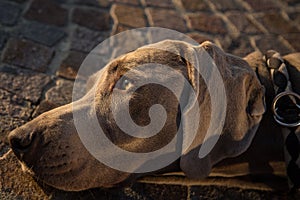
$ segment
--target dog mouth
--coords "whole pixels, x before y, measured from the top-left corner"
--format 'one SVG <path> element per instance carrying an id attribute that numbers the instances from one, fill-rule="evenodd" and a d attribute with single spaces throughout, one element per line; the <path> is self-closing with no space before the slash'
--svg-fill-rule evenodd
<path id="1" fill-rule="evenodd" d="M 80 165 L 77 161 L 76 166 L 73 161 L 66 161 L 62 162 L 56 161 L 58 162 L 54 161 L 53 162 L 45 164 L 41 164 L 37 163 L 38 164 L 30 168 L 25 164 L 21 163 L 23 171 L 33 177 L 37 182 L 45 184 L 56 188 L 60 188 L 60 186 L 64 186 L 67 184 L 65 183 L 71 184 L 75 180 L 82 174 L 86 167 L 86 162 L 81 162 Z"/>
<path id="2" fill-rule="evenodd" d="M 48 142 L 42 149 L 38 150 L 39 155 L 32 163 L 31 160 L 20 160 L 21 166 L 23 171 L 33 177 L 37 180 L 53 186 L 60 182 L 68 182 L 79 176 L 83 173 L 87 165 L 88 160 L 82 156 L 78 156 L 74 150 L 70 146 L 61 144 L 62 145 L 56 145 L 60 152 L 54 152 L 47 149 L 54 149 L 51 143 L 53 142 Z M 46 145 L 48 147 L 45 149 Z"/>

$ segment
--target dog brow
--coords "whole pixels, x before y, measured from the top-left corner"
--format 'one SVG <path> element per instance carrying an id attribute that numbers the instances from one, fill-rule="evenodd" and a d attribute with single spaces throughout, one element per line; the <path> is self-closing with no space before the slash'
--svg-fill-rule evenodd
<path id="1" fill-rule="evenodd" d="M 112 63 L 110 67 L 109 66 L 108 74 L 112 74 L 116 72 L 118 70 L 119 64 L 117 62 L 113 62 L 115 63 Z"/>

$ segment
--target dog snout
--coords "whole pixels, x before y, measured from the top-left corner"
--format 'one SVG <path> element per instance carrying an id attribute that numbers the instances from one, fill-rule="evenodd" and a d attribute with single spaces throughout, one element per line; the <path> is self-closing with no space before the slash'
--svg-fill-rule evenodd
<path id="1" fill-rule="evenodd" d="M 18 128 L 13 131 L 8 135 L 8 139 L 10 146 L 18 158 L 23 161 L 27 161 L 28 159 L 26 158 L 31 158 L 28 160 L 34 159 L 36 153 L 38 141 L 38 135 L 36 131 L 30 131 L 29 129 L 22 127 Z"/>
<path id="2" fill-rule="evenodd" d="M 10 133 L 8 137 L 9 142 L 12 149 L 20 152 L 24 152 L 29 151 L 35 139 L 35 134 L 31 133 L 27 133 L 21 129 L 19 128 Z"/>

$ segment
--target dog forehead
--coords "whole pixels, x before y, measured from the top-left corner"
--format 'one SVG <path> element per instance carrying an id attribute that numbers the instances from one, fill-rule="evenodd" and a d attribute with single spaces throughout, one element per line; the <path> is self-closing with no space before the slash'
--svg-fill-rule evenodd
<path id="1" fill-rule="evenodd" d="M 180 54 L 169 49 L 157 48 L 154 46 L 152 46 L 148 45 L 150 46 L 145 46 L 134 51 L 121 56 L 109 64 L 108 69 L 109 70 L 114 70 L 118 69 L 120 71 L 126 70 L 126 71 L 131 69 L 134 67 L 141 65 L 154 63 L 170 66 L 176 65 L 180 65 L 182 61 L 180 57 Z"/>
<path id="2" fill-rule="evenodd" d="M 190 50 L 194 48 L 195 46 L 189 43 L 183 41 L 175 40 L 164 40 L 159 42 L 146 45 L 136 50 L 139 50 L 147 48 L 158 49 L 156 50 L 166 51 L 177 55 L 181 55 L 182 56 L 183 51 Z"/>

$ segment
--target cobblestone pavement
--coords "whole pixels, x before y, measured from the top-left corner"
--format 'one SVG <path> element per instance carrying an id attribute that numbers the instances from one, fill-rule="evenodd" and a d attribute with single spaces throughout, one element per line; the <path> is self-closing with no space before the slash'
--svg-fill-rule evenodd
<path id="1" fill-rule="evenodd" d="M 250 199 L 280 198 L 277 193 L 257 190 L 243 190 L 237 187 L 194 186 L 150 183 L 138 183 L 129 188 L 109 190 L 95 189 L 76 193 L 59 191 L 37 183 L 30 177 L 22 173 L 19 164 L 7 146 L 6 135 L 13 129 L 36 117 L 40 113 L 71 101 L 72 84 L 81 63 L 87 54 L 99 43 L 110 36 L 122 31 L 138 27 L 153 26 L 170 28 L 187 34 L 200 43 L 205 40 L 211 40 L 228 52 L 239 56 L 243 56 L 255 50 L 264 51 L 268 49 L 275 49 L 283 54 L 300 51 L 300 4 L 299 0 L 183 0 L 52 0 L 0 0 L 0 121 L 0 199 L 61 199 L 65 198 L 86 199 L 183 199 L 237 198 Z"/>

